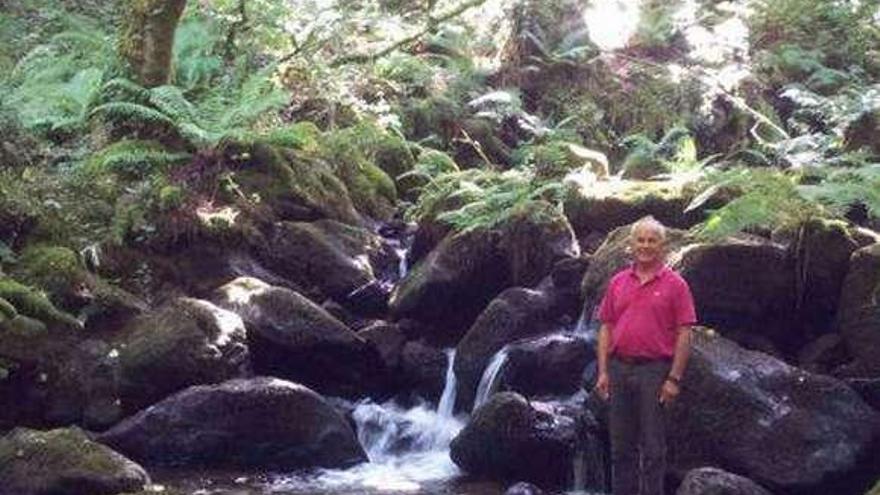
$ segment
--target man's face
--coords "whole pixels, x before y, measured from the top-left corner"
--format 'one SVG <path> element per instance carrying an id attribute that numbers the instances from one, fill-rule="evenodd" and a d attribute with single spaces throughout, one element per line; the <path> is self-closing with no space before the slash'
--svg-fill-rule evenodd
<path id="1" fill-rule="evenodd" d="M 664 242 L 659 232 L 655 229 L 647 227 L 642 227 L 637 229 L 632 233 L 631 244 L 632 253 L 637 263 L 647 265 L 660 262 L 664 254 Z"/>

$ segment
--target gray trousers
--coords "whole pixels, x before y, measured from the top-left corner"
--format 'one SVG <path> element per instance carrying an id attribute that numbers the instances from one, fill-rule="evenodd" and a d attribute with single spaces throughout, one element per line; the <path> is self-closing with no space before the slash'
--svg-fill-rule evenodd
<path id="1" fill-rule="evenodd" d="M 613 358 L 609 362 L 610 402 L 609 424 L 611 448 L 613 495 L 662 495 L 664 491 L 664 476 L 666 468 L 666 452 L 665 409 L 658 401 L 660 389 L 671 368 L 671 361 L 654 361 L 638 364 L 627 364 Z"/>

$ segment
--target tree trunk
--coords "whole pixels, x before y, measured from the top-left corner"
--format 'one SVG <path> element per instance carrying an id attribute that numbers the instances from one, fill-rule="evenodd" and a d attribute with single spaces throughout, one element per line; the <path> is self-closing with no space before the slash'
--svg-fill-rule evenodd
<path id="1" fill-rule="evenodd" d="M 123 15 L 123 28 L 119 48 L 120 54 L 127 61 L 132 72 L 140 83 L 147 87 L 153 87 L 169 83 L 171 75 L 172 53 L 176 28 L 186 5 L 186 0 L 124 0 L 126 6 Z"/>

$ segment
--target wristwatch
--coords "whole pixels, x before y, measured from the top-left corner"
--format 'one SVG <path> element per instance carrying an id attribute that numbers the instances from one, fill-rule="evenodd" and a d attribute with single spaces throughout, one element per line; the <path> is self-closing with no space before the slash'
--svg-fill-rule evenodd
<path id="1" fill-rule="evenodd" d="M 666 378 L 666 380 L 671 382 L 675 384 L 676 386 L 680 386 L 681 383 L 680 378 L 670 375 L 669 374 Z"/>

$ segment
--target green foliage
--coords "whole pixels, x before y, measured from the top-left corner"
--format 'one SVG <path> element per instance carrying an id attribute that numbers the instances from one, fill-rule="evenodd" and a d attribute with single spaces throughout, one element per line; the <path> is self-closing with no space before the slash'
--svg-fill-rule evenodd
<path id="1" fill-rule="evenodd" d="M 79 329 L 83 325 L 71 315 L 56 308 L 43 293 L 9 278 L 0 278 L 0 297 L 13 305 L 18 313 L 37 319 L 51 325 L 57 325 L 72 329 Z"/>
<path id="2" fill-rule="evenodd" d="M 86 163 L 83 168 L 84 173 L 94 175 L 113 173 L 134 178 L 144 177 L 157 172 L 166 171 L 170 166 L 184 162 L 191 158 L 191 154 L 169 152 L 165 147 L 154 141 L 123 140 L 114 143 L 96 153 Z"/>
<path id="3" fill-rule="evenodd" d="M 842 217 L 853 207 L 857 205 L 863 205 L 871 217 L 880 219 L 880 164 L 870 164 L 855 168 L 846 168 L 832 169 L 822 181 L 817 184 L 801 185 L 798 189 L 802 196 L 825 206 L 833 213 Z"/>
<path id="4" fill-rule="evenodd" d="M 24 250 L 17 263 L 15 272 L 17 277 L 33 286 L 38 287 L 45 291 L 56 304 L 62 303 L 65 296 L 85 281 L 85 272 L 76 253 L 65 247 L 56 246 L 34 245 Z"/>
<path id="5" fill-rule="evenodd" d="M 207 21 L 203 16 L 194 15 L 185 17 L 176 30 L 173 50 L 174 84 L 186 91 L 200 90 L 206 88 L 221 75 L 224 67 L 224 61 L 222 56 L 219 52 L 222 38 L 222 34 L 216 25 Z"/>
<path id="6" fill-rule="evenodd" d="M 694 228 L 695 233 L 702 238 L 717 239 L 739 232 L 757 229 L 773 230 L 779 228 L 792 227 L 812 218 L 827 216 L 826 212 L 817 204 L 809 201 L 802 196 L 797 186 L 797 177 L 775 169 L 760 169 L 736 168 L 728 171 L 711 173 L 706 176 L 707 188 L 695 198 L 688 209 L 694 209 L 700 206 L 711 196 L 721 190 L 725 190 L 737 197 L 724 206 L 712 212 L 707 220 Z"/>
<path id="7" fill-rule="evenodd" d="M 844 69 L 852 62 L 863 63 L 865 54 L 878 40 L 873 17 L 876 13 L 877 3 L 872 1 L 860 2 L 856 5 L 846 2 L 838 2 L 831 0 L 759 0 L 753 2 L 751 15 L 749 19 L 750 43 L 754 50 L 772 49 L 784 44 L 796 45 L 805 50 L 819 50 L 823 64 L 833 68 Z"/>
<path id="8" fill-rule="evenodd" d="M 456 230 L 465 231 L 477 228 L 492 228 L 518 212 L 523 205 L 534 200 L 542 200 L 555 204 L 561 201 L 566 187 L 559 182 L 536 180 L 530 170 L 513 170 L 502 172 L 488 170 L 470 169 L 464 171 L 441 175 L 425 187 L 416 204 L 407 211 L 407 218 L 417 222 L 427 218 L 436 218 L 453 226 Z M 450 204 L 461 205 L 449 211 L 441 211 Z"/>
<path id="9" fill-rule="evenodd" d="M 417 93 L 424 94 L 433 81 L 436 69 L 420 57 L 403 53 L 395 53 L 376 62 L 375 69 L 378 76 L 402 85 L 407 93 Z"/>

